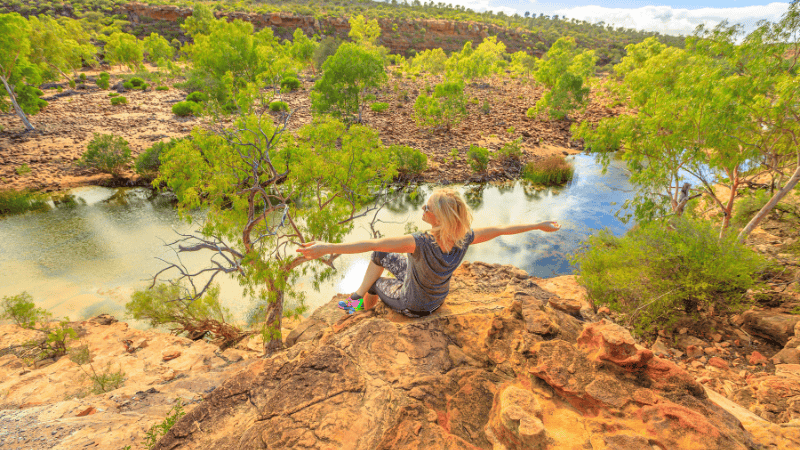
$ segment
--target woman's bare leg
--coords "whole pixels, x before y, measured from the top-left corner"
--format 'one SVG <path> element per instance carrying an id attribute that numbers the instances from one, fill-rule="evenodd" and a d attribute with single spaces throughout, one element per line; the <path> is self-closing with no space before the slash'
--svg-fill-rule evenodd
<path id="1" fill-rule="evenodd" d="M 380 297 L 377 295 L 375 295 L 367 293 L 364 297 L 364 301 L 363 306 L 364 306 L 364 310 L 369 310 L 373 308 L 377 303 Z"/>
<path id="2" fill-rule="evenodd" d="M 365 298 L 365 305 L 366 307 L 366 302 L 369 297 L 375 297 L 377 300 L 377 296 L 372 295 L 367 293 L 367 292 L 372 286 L 380 277 L 385 269 L 371 261 L 370 262 L 361 285 L 355 292 L 359 295 Z"/>

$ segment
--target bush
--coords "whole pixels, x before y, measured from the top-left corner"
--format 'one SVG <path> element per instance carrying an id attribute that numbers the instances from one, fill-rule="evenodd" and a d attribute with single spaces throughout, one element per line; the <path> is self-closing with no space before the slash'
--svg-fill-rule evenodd
<path id="1" fill-rule="evenodd" d="M 143 79 L 138 77 L 134 77 L 129 80 L 129 83 L 135 88 L 142 88 L 143 86 L 147 86 L 147 84 Z"/>
<path id="2" fill-rule="evenodd" d="M 198 91 L 190 93 L 186 98 L 186 101 L 188 101 L 196 103 L 204 103 L 208 100 L 208 96 L 205 93 Z"/>
<path id="3" fill-rule="evenodd" d="M 33 171 L 27 163 L 23 163 L 22 165 L 15 169 L 16 174 L 20 176 L 24 176 L 28 175 Z"/>
<path id="4" fill-rule="evenodd" d="M 573 264 L 577 265 L 580 284 L 587 288 L 589 297 L 597 304 L 604 305 L 625 315 L 626 321 L 638 334 L 672 326 L 683 313 L 694 315 L 700 310 L 712 308 L 718 312 L 741 307 L 744 292 L 756 283 L 759 274 L 766 266 L 765 259 L 739 242 L 733 232 L 719 239 L 719 231 L 707 222 L 684 218 L 671 221 L 671 230 L 663 221 L 644 224 L 630 231 L 623 237 L 616 237 L 606 230 L 590 237 L 584 245 L 573 257 Z"/>
<path id="5" fill-rule="evenodd" d="M 428 128 L 433 128 L 444 127 L 448 130 L 461 121 L 466 115 L 466 99 L 464 95 L 464 84 L 460 82 L 445 82 L 435 86 L 432 97 L 422 94 L 418 96 L 414 106 L 415 116 L 415 121 L 419 127 Z"/>
<path id="6" fill-rule="evenodd" d="M 157 91 L 165 91 L 169 90 L 169 87 L 167 86 L 158 86 L 154 89 Z"/>
<path id="7" fill-rule="evenodd" d="M 377 112 L 384 112 L 388 109 L 389 105 L 388 103 L 382 102 L 375 102 L 377 103 L 372 103 L 370 107 L 372 111 Z"/>
<path id="8" fill-rule="evenodd" d="M 284 111 L 284 112 L 289 110 L 288 104 L 286 102 L 280 101 L 274 101 L 269 104 L 269 110 L 275 112 Z"/>
<path id="9" fill-rule="evenodd" d="M 284 92 L 294 91 L 300 88 L 301 84 L 297 78 L 293 77 L 286 77 L 280 82 L 281 90 Z"/>
<path id="10" fill-rule="evenodd" d="M 128 103 L 127 98 L 123 96 L 114 96 L 114 97 L 110 99 L 111 105 L 116 106 L 120 105 L 124 105 Z"/>
<path id="11" fill-rule="evenodd" d="M 546 185 L 556 185 L 566 183 L 572 179 L 574 174 L 574 167 L 566 161 L 565 157 L 558 155 L 552 155 L 540 160 L 528 163 L 523 169 L 522 173 L 522 177 L 527 180 L 534 183 Z"/>
<path id="12" fill-rule="evenodd" d="M 389 150 L 394 154 L 398 166 L 398 170 L 401 174 L 408 175 L 419 175 L 427 169 L 427 156 L 420 151 L 411 147 L 403 145 L 390 145 Z"/>
<path id="13" fill-rule="evenodd" d="M 81 73 L 79 76 L 79 78 L 81 82 L 85 82 L 87 79 L 87 77 L 85 73 Z"/>
<path id="14" fill-rule="evenodd" d="M 341 41 L 330 36 L 326 36 L 314 50 L 312 57 L 314 68 L 318 71 L 320 70 L 327 59 L 331 56 L 336 53 Z"/>
<path id="15" fill-rule="evenodd" d="M 135 88 L 133 84 L 129 81 L 127 81 L 123 83 L 123 87 L 128 90 L 132 90 Z"/>
<path id="16" fill-rule="evenodd" d="M 109 92 L 108 95 L 108 97 L 116 97 L 120 95 L 118 92 Z"/>
<path id="17" fill-rule="evenodd" d="M 172 110 L 173 114 L 182 117 L 192 115 L 196 116 L 200 115 L 202 109 L 201 105 L 192 101 L 183 101 L 177 103 L 173 105 Z"/>
<path id="18" fill-rule="evenodd" d="M 471 168 L 475 173 L 482 173 L 487 172 L 489 160 L 489 154 L 488 149 L 474 145 L 471 145 L 466 155 Z"/>
<path id="19" fill-rule="evenodd" d="M 47 204 L 40 194 L 28 191 L 0 190 L 0 216 L 4 215 L 19 214 L 32 210 L 43 211 L 49 209 Z"/>
<path id="20" fill-rule="evenodd" d="M 144 446 L 149 450 L 155 447 L 156 444 L 162 436 L 166 435 L 167 433 L 181 417 L 185 415 L 182 405 L 182 401 L 178 397 L 173 407 L 167 414 L 165 418 L 161 423 L 153 425 L 145 434 L 145 438 L 142 444 Z"/>
<path id="21" fill-rule="evenodd" d="M 51 314 L 45 310 L 36 307 L 31 296 L 26 291 L 21 294 L 10 297 L 3 297 L 0 314 L 0 320 L 11 320 L 18 326 L 25 329 L 39 331 L 45 335 L 42 339 L 24 342 L 23 347 L 32 353 L 34 358 L 39 359 L 57 358 L 67 354 L 67 341 L 77 339 L 77 334 L 73 328 L 69 327 L 69 320 L 65 318 L 56 325 L 50 324 Z"/>
<path id="22" fill-rule="evenodd" d="M 157 177 L 160 167 L 160 158 L 161 154 L 178 143 L 181 139 L 172 139 L 168 142 L 157 142 L 138 156 L 135 161 L 134 167 L 137 174 L 146 179 L 152 180 Z"/>
<path id="23" fill-rule="evenodd" d="M 109 135 L 94 133 L 94 137 L 87 147 L 87 151 L 83 154 L 78 162 L 79 167 L 88 167 L 96 169 L 102 172 L 111 174 L 115 177 L 119 177 L 121 173 L 131 161 L 131 151 L 128 142 L 123 138 L 119 136 Z M 118 97 L 111 100 L 121 99 L 125 97 Z"/>
<path id="24" fill-rule="evenodd" d="M 130 318 L 147 321 L 151 327 L 166 326 L 171 327 L 171 331 L 177 334 L 184 332 L 190 335 L 207 332 L 211 334 L 213 340 L 223 349 L 235 344 L 250 334 L 226 322 L 230 312 L 221 306 L 219 299 L 219 286 L 211 286 L 202 297 L 193 301 L 183 300 L 187 291 L 177 284 L 170 284 L 162 283 L 151 289 L 138 290 L 133 293 L 131 301 L 125 304 L 126 313 Z"/>
<path id="25" fill-rule="evenodd" d="M 96 85 L 102 89 L 108 89 L 110 84 L 110 75 L 106 72 L 101 72 L 96 79 Z"/>
<path id="26" fill-rule="evenodd" d="M 497 158 L 503 163 L 510 162 L 519 162 L 522 156 L 521 144 L 522 138 L 519 138 L 515 140 L 507 143 L 499 150 L 497 154 Z"/>

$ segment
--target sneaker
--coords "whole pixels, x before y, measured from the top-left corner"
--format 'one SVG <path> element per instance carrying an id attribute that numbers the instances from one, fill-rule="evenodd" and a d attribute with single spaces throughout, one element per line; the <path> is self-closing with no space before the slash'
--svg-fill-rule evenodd
<path id="1" fill-rule="evenodd" d="M 356 311 L 364 311 L 363 304 L 363 298 L 357 299 L 353 299 L 350 297 L 345 301 L 338 301 L 338 307 L 343 310 L 347 312 L 348 314 L 352 314 Z"/>

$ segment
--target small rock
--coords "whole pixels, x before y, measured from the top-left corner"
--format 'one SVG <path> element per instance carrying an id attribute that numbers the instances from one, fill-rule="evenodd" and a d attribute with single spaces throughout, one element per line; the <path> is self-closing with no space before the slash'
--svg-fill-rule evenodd
<path id="1" fill-rule="evenodd" d="M 723 336 L 721 334 L 717 333 L 716 333 L 712 335 L 712 339 L 713 341 L 718 343 L 722 341 Z"/>
<path id="2" fill-rule="evenodd" d="M 749 356 L 748 360 L 751 365 L 760 365 L 758 364 L 764 365 L 768 362 L 767 358 L 757 351 L 755 351 Z"/>
<path id="3" fill-rule="evenodd" d="M 162 380 L 166 381 L 170 381 L 174 379 L 176 375 L 174 369 L 170 369 L 165 372 L 165 373 L 161 375 Z"/>
<path id="4" fill-rule="evenodd" d="M 98 411 L 93 407 L 90 406 L 90 407 L 82 411 L 75 416 L 79 417 L 82 417 L 94 414 L 94 413 Z"/>
<path id="5" fill-rule="evenodd" d="M 699 369 L 703 367 L 704 367 L 704 363 L 701 362 L 697 360 L 693 360 L 695 361 L 690 362 L 690 366 L 695 369 Z"/>
<path id="6" fill-rule="evenodd" d="M 741 378 L 746 378 L 748 373 L 746 370 L 742 370 L 738 373 Z"/>
<path id="7" fill-rule="evenodd" d="M 686 347 L 686 355 L 690 358 L 698 358 L 702 356 L 703 354 L 703 350 L 699 347 L 694 345 L 690 345 Z"/>
<path id="8" fill-rule="evenodd" d="M 707 347 L 703 349 L 703 352 L 707 355 L 716 355 L 719 353 L 717 349 L 713 347 Z"/>
<path id="9" fill-rule="evenodd" d="M 110 325 L 119 321 L 116 318 L 108 314 L 101 314 L 87 321 L 98 325 Z"/>
<path id="10" fill-rule="evenodd" d="M 688 333 L 688 328 L 684 327 L 682 327 L 678 329 L 678 332 L 680 335 L 684 335 Z"/>
<path id="11" fill-rule="evenodd" d="M 729 366 L 727 362 L 722 359 L 718 357 L 714 357 L 710 358 L 708 363 L 710 366 L 725 370 L 729 369 Z"/>
<path id="12" fill-rule="evenodd" d="M 162 360 L 165 361 L 169 361 L 178 357 L 181 356 L 181 352 L 177 350 L 168 350 L 170 349 L 162 351 Z"/>
<path id="13" fill-rule="evenodd" d="M 560 310 L 569 314 L 576 314 L 580 312 L 581 306 L 580 302 L 576 300 L 572 299 L 566 299 L 554 296 L 549 299 L 549 305 L 554 308 Z"/>
<path id="14" fill-rule="evenodd" d="M 667 356 L 670 355 L 669 349 L 664 343 L 659 336 L 651 347 L 654 354 Z"/>
<path id="15" fill-rule="evenodd" d="M 611 313 L 610 309 L 607 307 L 603 306 L 603 307 L 598 308 L 597 313 L 599 314 L 603 314 L 607 315 Z"/>

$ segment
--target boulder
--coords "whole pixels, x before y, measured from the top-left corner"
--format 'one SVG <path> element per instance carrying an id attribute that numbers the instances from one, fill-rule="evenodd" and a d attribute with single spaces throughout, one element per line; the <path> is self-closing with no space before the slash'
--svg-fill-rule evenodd
<path id="1" fill-rule="evenodd" d="M 800 315 L 796 315 L 775 313 L 771 311 L 762 311 L 750 310 L 743 313 L 744 324 L 744 328 L 752 334 L 769 340 L 783 346 L 795 335 L 795 327 L 800 321 Z"/>
<path id="2" fill-rule="evenodd" d="M 686 371 L 639 346 L 627 330 L 608 321 L 585 324 L 569 315 L 545 306 L 533 280 L 518 277 L 504 266 L 471 264 L 455 273 L 452 292 L 444 306 L 428 317 L 411 320 L 379 306 L 369 312 L 344 316 L 312 339 L 299 342 L 287 350 L 255 362 L 226 381 L 179 421 L 155 447 L 159 449 L 341 448 L 354 449 L 430 448 L 434 449 L 643 448 L 644 443 L 657 443 L 658 448 L 682 448 L 690 441 L 693 449 L 753 449 L 750 435 L 736 418 L 708 399 L 703 388 Z"/>

